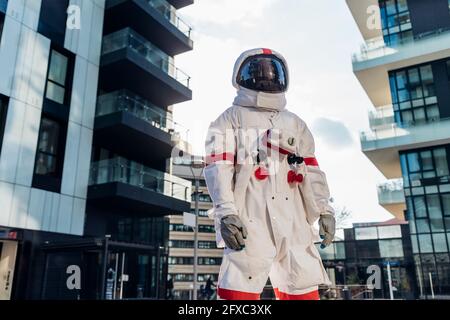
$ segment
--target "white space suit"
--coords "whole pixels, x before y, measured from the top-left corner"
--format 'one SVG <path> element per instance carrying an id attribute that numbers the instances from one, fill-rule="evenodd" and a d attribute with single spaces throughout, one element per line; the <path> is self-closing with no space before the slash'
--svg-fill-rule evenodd
<path id="1" fill-rule="evenodd" d="M 329 191 L 324 173 L 320 170 L 314 154 L 314 140 L 305 123 L 299 117 L 285 109 L 286 101 L 284 92 L 270 93 L 248 89 L 238 83 L 239 73 L 244 63 L 251 57 L 265 55 L 275 57 L 286 66 L 286 80 L 288 76 L 286 60 L 278 53 L 267 49 L 255 49 L 243 53 L 236 62 L 233 77 L 233 85 L 239 90 L 232 106 L 211 124 L 206 144 L 206 158 L 205 179 L 215 207 L 208 213 L 215 221 L 218 247 L 225 247 L 221 232 L 221 220 L 228 215 L 237 215 L 246 229 L 245 247 L 240 250 L 225 249 L 218 282 L 218 296 L 223 299 L 258 299 L 269 277 L 278 299 L 318 299 L 318 284 L 329 284 L 329 280 L 323 267 L 319 253 L 314 244 L 313 223 L 322 215 L 334 215 L 333 209 L 329 204 Z M 291 153 L 302 159 L 291 165 L 286 159 Z"/>

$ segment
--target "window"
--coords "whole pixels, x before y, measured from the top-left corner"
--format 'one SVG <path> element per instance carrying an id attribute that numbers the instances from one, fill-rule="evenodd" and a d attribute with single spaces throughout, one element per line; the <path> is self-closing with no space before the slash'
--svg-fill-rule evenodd
<path id="1" fill-rule="evenodd" d="M 59 122 L 50 118 L 43 116 L 41 120 L 35 163 L 33 186 L 47 190 L 57 192 L 59 192 L 61 180 L 65 145 L 65 138 L 66 128 Z"/>
<path id="2" fill-rule="evenodd" d="M 69 5 L 69 0 L 60 0 L 56 1 L 52 0 L 42 0 L 39 20 L 38 31 L 40 33 L 59 45 L 64 45 L 67 17 L 67 9 Z"/>
<path id="3" fill-rule="evenodd" d="M 220 265 L 222 261 L 222 258 L 216 257 L 199 257 L 198 260 L 198 264 L 201 265 Z"/>
<path id="4" fill-rule="evenodd" d="M 403 249 L 402 240 L 398 239 L 400 240 L 380 240 L 379 243 L 380 256 L 383 258 L 403 257 L 404 256 Z"/>
<path id="5" fill-rule="evenodd" d="M 433 252 L 433 248 L 430 234 L 420 234 L 418 236 L 420 251 L 422 253 L 431 253 Z"/>
<path id="6" fill-rule="evenodd" d="M 384 41 L 388 45 L 395 45 L 412 39 L 413 37 L 410 15 L 407 3 L 407 0 L 379 0 Z"/>
<path id="7" fill-rule="evenodd" d="M 216 274 L 199 274 L 197 279 L 198 279 L 199 282 L 206 282 L 210 277 L 211 281 L 215 281 L 214 282 L 218 280 L 218 275 Z"/>
<path id="8" fill-rule="evenodd" d="M 194 246 L 194 241 L 188 240 L 170 240 L 169 243 L 169 247 L 178 248 L 193 248 Z"/>
<path id="9" fill-rule="evenodd" d="M 358 240 L 376 239 L 378 238 L 377 229 L 376 227 L 364 227 L 360 228 L 355 228 L 355 239 Z"/>
<path id="10" fill-rule="evenodd" d="M 395 120 L 398 124 L 405 125 L 409 125 L 424 122 L 433 121 L 439 119 L 440 115 L 435 89 L 434 77 L 431 65 L 425 65 L 394 71 L 389 73 Z"/>
<path id="11" fill-rule="evenodd" d="M 193 228 L 192 227 L 181 224 L 171 224 L 169 228 L 170 231 L 181 232 L 193 232 Z"/>
<path id="12" fill-rule="evenodd" d="M 171 265 L 193 265 L 194 260 L 193 257 L 169 257 L 168 262 Z"/>
<path id="13" fill-rule="evenodd" d="M 445 233 L 435 233 L 437 234 L 433 234 L 433 238 L 434 250 L 436 252 L 447 252 L 447 241 Z"/>
<path id="14" fill-rule="evenodd" d="M 0 156 L 1 154 L 2 147 L 4 132 L 6 122 L 7 110 L 8 101 L 7 97 L 0 95 Z"/>
<path id="15" fill-rule="evenodd" d="M 216 242 L 214 241 L 199 241 L 198 244 L 198 248 L 201 249 L 216 249 Z"/>
<path id="16" fill-rule="evenodd" d="M 199 230 L 197 231 L 204 233 L 215 233 L 215 229 L 213 225 L 199 225 Z"/>
<path id="17" fill-rule="evenodd" d="M 49 65 L 47 81 L 46 92 L 46 98 L 60 104 L 64 104 L 68 105 L 68 94 L 67 90 L 68 82 L 68 70 L 69 58 L 63 54 L 53 49 L 51 51 Z"/>
<path id="18" fill-rule="evenodd" d="M 378 231 L 379 237 L 380 239 L 397 238 L 401 238 L 402 236 L 401 229 L 400 225 L 394 225 L 392 226 L 386 226 L 378 227 Z"/>

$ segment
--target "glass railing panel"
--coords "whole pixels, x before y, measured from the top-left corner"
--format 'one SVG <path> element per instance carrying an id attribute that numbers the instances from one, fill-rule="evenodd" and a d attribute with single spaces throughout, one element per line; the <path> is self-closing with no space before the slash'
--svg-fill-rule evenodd
<path id="1" fill-rule="evenodd" d="M 125 48 L 129 48 L 138 54 L 151 64 L 157 67 L 182 84 L 189 88 L 190 84 L 190 77 L 181 70 L 176 67 L 172 61 L 172 58 L 150 42 L 133 30 L 129 28 L 126 28 L 110 34 L 103 37 L 103 41 L 102 54 L 106 54 L 120 50 Z"/>
<path id="2" fill-rule="evenodd" d="M 162 194 L 182 200 L 186 201 L 190 201 L 191 191 L 191 182 L 145 166 L 136 162 L 120 157 L 111 159 L 107 159 L 92 163 L 91 164 L 90 180 L 89 185 L 96 185 L 115 182 L 120 182 Z"/>

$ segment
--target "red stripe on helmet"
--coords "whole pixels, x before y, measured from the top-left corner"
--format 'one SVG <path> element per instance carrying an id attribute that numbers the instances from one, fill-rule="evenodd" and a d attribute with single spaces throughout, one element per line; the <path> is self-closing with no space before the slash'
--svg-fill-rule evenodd
<path id="1" fill-rule="evenodd" d="M 272 50 L 264 48 L 261 50 L 263 50 L 263 54 L 270 55 L 274 54 L 273 53 Z"/>

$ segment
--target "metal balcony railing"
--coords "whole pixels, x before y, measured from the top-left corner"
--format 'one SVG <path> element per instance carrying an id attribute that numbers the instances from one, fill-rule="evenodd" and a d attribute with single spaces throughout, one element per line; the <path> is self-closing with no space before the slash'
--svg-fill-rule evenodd
<path id="1" fill-rule="evenodd" d="M 111 158 L 91 163 L 90 176 L 89 185 L 97 185 L 114 182 L 119 182 L 148 190 L 185 201 L 190 202 L 192 185 L 190 181 L 182 179 L 164 172 L 159 171 L 145 166 L 136 162 L 121 157 Z"/>
<path id="2" fill-rule="evenodd" d="M 165 0 L 148 0 L 148 4 L 159 12 L 171 23 L 175 26 L 183 33 L 189 38 L 191 37 L 192 27 L 185 22 L 178 16 L 176 8 L 169 3 Z"/>
<path id="3" fill-rule="evenodd" d="M 172 58 L 136 32 L 130 28 L 126 28 L 110 34 L 103 37 L 102 55 L 117 51 L 125 48 L 129 48 L 144 58 L 149 62 L 160 69 L 179 82 L 189 88 L 190 84 L 190 76 L 189 76 L 181 70 L 176 67 L 172 61 Z"/>
<path id="4" fill-rule="evenodd" d="M 160 129 L 173 135 L 178 135 L 180 139 L 187 139 L 188 130 L 173 120 L 171 115 L 164 110 L 154 105 L 145 99 L 136 94 L 135 94 L 128 90 L 123 89 L 121 90 L 109 93 L 99 96 L 97 101 L 96 116 L 101 116 L 122 111 L 128 112 L 139 118 Z"/>

